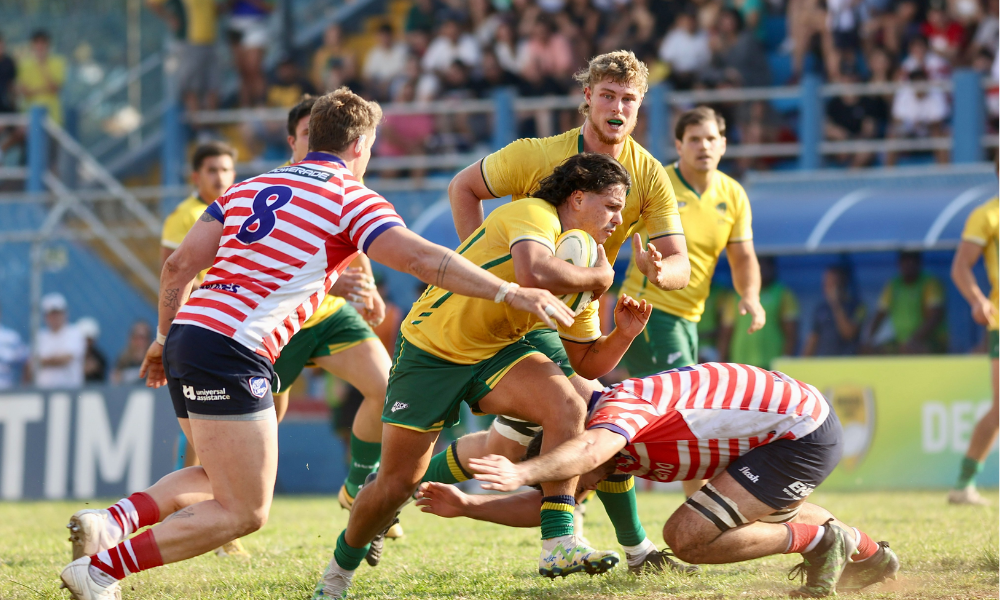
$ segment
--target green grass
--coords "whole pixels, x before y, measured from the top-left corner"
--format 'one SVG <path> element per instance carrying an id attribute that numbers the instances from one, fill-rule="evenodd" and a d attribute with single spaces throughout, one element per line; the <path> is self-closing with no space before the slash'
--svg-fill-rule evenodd
<path id="1" fill-rule="evenodd" d="M 411 505 L 402 516 L 406 538 L 388 542 L 382 565 L 374 570 L 363 564 L 357 573 L 352 598 L 544 599 L 665 598 L 780 598 L 795 586 L 786 580 L 786 572 L 799 561 L 798 556 L 777 556 L 731 565 L 706 566 L 699 576 L 662 575 L 637 579 L 628 575 L 622 565 L 603 577 L 573 576 L 552 582 L 535 575 L 540 544 L 537 530 L 518 530 L 461 519 L 447 520 L 418 512 Z M 998 493 L 987 493 L 994 505 L 987 508 L 948 506 L 942 492 L 910 492 L 847 494 L 818 492 L 812 498 L 845 521 L 868 532 L 876 540 L 888 539 L 903 562 L 900 579 L 865 591 L 856 598 L 972 599 L 998 597 Z M 278 497 L 265 529 L 243 540 L 251 559 L 218 558 L 211 554 L 129 577 L 123 583 L 124 598 L 220 599 L 225 598 L 308 598 L 331 555 L 335 540 L 347 519 L 334 498 Z M 71 556 L 65 523 L 81 503 L 45 502 L 41 503 L 0 503 L 0 600 L 68 597 L 58 589 L 58 573 Z M 679 494 L 639 494 L 639 508 L 650 539 L 660 544 L 662 523 L 681 501 Z M 612 529 L 599 502 L 590 502 L 586 534 L 597 547 L 618 549 Z"/>

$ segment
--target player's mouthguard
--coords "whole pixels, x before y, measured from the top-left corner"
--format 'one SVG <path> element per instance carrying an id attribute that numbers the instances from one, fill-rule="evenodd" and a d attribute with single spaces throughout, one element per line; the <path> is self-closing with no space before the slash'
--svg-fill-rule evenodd
<path id="1" fill-rule="evenodd" d="M 623 121 L 619 119 L 610 119 L 609 118 L 608 123 L 614 125 L 622 125 Z"/>

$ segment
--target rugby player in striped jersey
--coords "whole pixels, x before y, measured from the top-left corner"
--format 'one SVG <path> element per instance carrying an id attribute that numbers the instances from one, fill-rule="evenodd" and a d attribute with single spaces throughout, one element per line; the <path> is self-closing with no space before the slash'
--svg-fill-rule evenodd
<path id="1" fill-rule="evenodd" d="M 594 394 L 589 404 L 586 432 L 544 454 L 517 464 L 499 455 L 469 460 L 484 488 L 511 492 L 522 486 L 580 475 L 583 489 L 596 487 L 601 480 L 631 488 L 634 477 L 663 482 L 709 479 L 708 483 L 672 514 L 663 528 L 664 539 L 679 558 L 694 563 L 732 563 L 780 553 L 802 553 L 805 583 L 791 594 L 800 597 L 823 597 L 895 577 L 900 562 L 885 542 L 875 543 L 866 534 L 839 521 L 824 509 L 805 500 L 835 467 L 842 453 L 842 429 L 836 415 L 818 389 L 780 373 L 740 364 L 705 363 L 624 381 Z M 445 516 L 466 516 L 514 526 L 537 526 L 538 491 L 508 496 L 467 497 L 452 487 L 437 483 L 424 483 L 417 503 L 426 511 Z"/>
<path id="2" fill-rule="evenodd" d="M 406 229 L 390 203 L 360 183 L 370 158 L 381 108 L 343 88 L 319 98 L 311 112 L 310 152 L 301 163 L 279 168 L 236 185 L 208 208 L 164 266 L 161 276 L 157 340 L 150 346 L 141 370 L 151 388 L 168 385 L 180 426 L 198 448 L 203 466 L 182 469 L 96 515 L 94 554 L 79 557 L 64 568 L 60 578 L 78 600 L 108 600 L 121 597 L 119 581 L 129 574 L 192 558 L 259 529 L 267 520 L 277 471 L 277 425 L 270 385 L 281 349 L 315 311 L 335 281 L 360 251 L 378 261 L 458 294 L 491 299 L 534 314 L 553 327 L 573 324 L 573 312 L 548 291 L 513 286 L 447 249 L 424 240 Z M 196 274 L 210 266 L 202 286 L 190 292 Z M 155 526 L 130 539 L 129 535 L 148 525 Z"/>

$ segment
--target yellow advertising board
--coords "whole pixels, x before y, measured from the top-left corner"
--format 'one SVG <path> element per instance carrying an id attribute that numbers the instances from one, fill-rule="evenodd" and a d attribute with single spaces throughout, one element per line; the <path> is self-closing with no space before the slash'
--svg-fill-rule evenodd
<path id="1" fill-rule="evenodd" d="M 972 430 L 981 415 L 988 411 L 992 401 L 989 360 L 983 355 L 963 356 L 916 356 L 817 358 L 784 358 L 776 360 L 773 368 L 817 387 L 832 403 L 844 427 L 844 454 L 839 466 L 823 485 L 823 490 L 948 488 L 953 485 Z M 983 486 L 998 486 L 998 448 L 995 443 L 977 483 Z"/>

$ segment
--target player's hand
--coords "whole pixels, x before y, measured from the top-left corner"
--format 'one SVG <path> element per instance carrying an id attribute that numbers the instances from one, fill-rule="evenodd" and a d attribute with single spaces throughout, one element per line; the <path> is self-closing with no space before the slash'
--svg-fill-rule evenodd
<path id="1" fill-rule="evenodd" d="M 977 323 L 992 328 L 996 326 L 998 316 L 992 302 L 984 298 L 971 306 L 972 319 Z"/>
<path id="2" fill-rule="evenodd" d="M 516 490 L 525 484 L 520 472 L 520 468 L 504 456 L 496 455 L 489 455 L 482 458 L 472 458 L 469 462 L 470 469 L 476 473 L 475 478 L 482 483 L 481 487 L 485 489 L 508 492 Z"/>
<path id="3" fill-rule="evenodd" d="M 738 304 L 739 315 L 751 314 L 751 324 L 746 332 L 752 334 L 762 328 L 766 322 L 766 315 L 765 311 L 760 303 L 759 298 L 742 298 Z"/>
<path id="4" fill-rule="evenodd" d="M 372 294 L 376 288 L 373 279 L 359 267 L 348 267 L 338 278 L 331 287 L 329 293 L 344 298 L 361 313 L 373 308 Z"/>
<path id="5" fill-rule="evenodd" d="M 465 509 L 468 503 L 468 496 L 456 487 L 451 485 L 434 482 L 424 482 L 419 487 L 415 504 L 420 507 L 420 511 L 446 518 L 465 516 Z"/>
<path id="6" fill-rule="evenodd" d="M 598 287 L 593 290 L 593 299 L 597 300 L 613 286 L 614 278 L 614 271 L 612 266 L 608 261 L 603 245 L 597 244 L 597 260 L 593 268 L 598 280 Z"/>
<path id="7" fill-rule="evenodd" d="M 652 305 L 645 300 L 637 301 L 633 298 L 627 295 L 622 295 L 619 299 L 614 312 L 614 318 L 616 329 L 620 330 L 622 334 L 627 336 L 632 339 L 639 335 L 647 324 L 652 312 Z"/>
<path id="8" fill-rule="evenodd" d="M 633 237 L 633 253 L 636 264 L 642 273 L 655 285 L 659 286 L 663 271 L 662 255 L 655 247 L 652 243 L 648 243 L 645 251 L 642 246 L 641 236 L 637 233 Z"/>
<path id="9" fill-rule="evenodd" d="M 146 387 L 159 388 L 167 383 L 164 368 L 162 362 L 163 346 L 154 340 L 148 349 L 140 368 L 140 378 L 146 378 Z"/>
<path id="10" fill-rule="evenodd" d="M 365 310 L 362 315 L 368 324 L 373 328 L 378 326 L 384 321 L 386 313 L 386 306 L 377 289 L 372 291 L 371 296 L 373 307 Z"/>
<path id="11" fill-rule="evenodd" d="M 542 289 L 521 287 L 507 293 L 505 300 L 512 308 L 533 313 L 539 317 L 547 326 L 554 329 L 559 325 L 566 327 L 571 326 L 575 319 L 573 312 L 561 301 L 548 291 Z"/>

